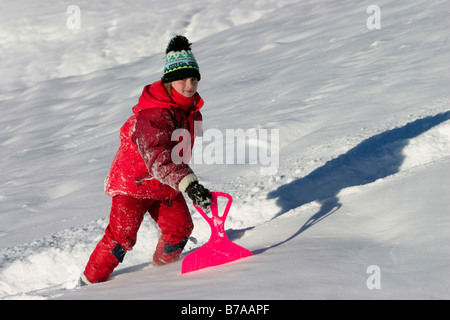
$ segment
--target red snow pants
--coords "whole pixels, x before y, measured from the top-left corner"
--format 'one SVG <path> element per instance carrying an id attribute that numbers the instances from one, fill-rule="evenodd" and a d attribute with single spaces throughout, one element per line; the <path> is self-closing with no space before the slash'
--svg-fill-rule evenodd
<path id="1" fill-rule="evenodd" d="M 183 195 L 180 193 L 168 206 L 164 201 L 149 199 L 139 199 L 123 195 L 118 195 L 113 197 L 109 224 L 105 231 L 105 234 L 92 253 L 85 269 L 84 274 L 89 281 L 93 283 L 106 281 L 115 268 L 123 259 L 126 252 L 132 249 L 136 242 L 137 233 L 146 212 L 149 212 L 152 217 L 157 223 L 161 231 L 161 237 L 159 241 L 159 248 L 162 242 L 169 245 L 174 245 L 187 240 L 193 229 L 193 223 Z"/>

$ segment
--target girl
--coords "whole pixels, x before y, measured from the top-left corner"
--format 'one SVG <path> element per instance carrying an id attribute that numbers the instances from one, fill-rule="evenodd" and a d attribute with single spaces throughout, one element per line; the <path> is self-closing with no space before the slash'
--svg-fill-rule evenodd
<path id="1" fill-rule="evenodd" d="M 112 197 L 112 205 L 109 223 L 104 236 L 98 244 L 91 255 L 80 281 L 83 285 L 106 281 L 116 266 L 123 261 L 126 252 L 134 247 L 138 230 L 146 212 L 156 221 L 162 233 L 153 256 L 153 264 L 162 265 L 177 261 L 193 229 L 193 223 L 182 192 L 186 192 L 195 205 L 208 208 L 211 201 L 211 193 L 201 185 L 186 161 L 180 161 L 173 148 L 180 143 L 186 144 L 180 151 L 192 148 L 196 134 L 202 134 L 199 129 L 202 118 L 200 110 L 204 102 L 197 92 L 197 88 L 200 77 L 199 67 L 191 50 L 191 44 L 184 36 L 176 36 L 169 42 L 166 52 L 164 74 L 161 80 L 145 87 L 137 105 L 132 108 L 133 114 L 125 123 L 120 130 L 121 143 L 105 182 L 106 194 Z M 172 141 L 172 133 L 178 129 L 183 129 L 190 133 L 190 138 L 182 141 Z"/>

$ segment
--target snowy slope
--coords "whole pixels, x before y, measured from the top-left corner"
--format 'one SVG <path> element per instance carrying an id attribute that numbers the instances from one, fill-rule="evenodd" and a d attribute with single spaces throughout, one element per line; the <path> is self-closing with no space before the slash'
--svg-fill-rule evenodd
<path id="1" fill-rule="evenodd" d="M 378 1 L 381 12 L 381 30 L 369 30 L 366 25 L 368 4 L 357 1 L 208 1 L 193 0 L 188 2 L 136 1 L 126 7 L 112 3 L 80 1 L 81 30 L 68 30 L 66 7 L 53 0 L 43 5 L 23 0 L 8 4 L 0 19 L 0 54 L 2 75 L 0 94 L 1 117 L 0 228 L 0 299 L 56 298 L 69 299 L 297 299 L 362 298 L 373 299 L 450 299 L 449 213 L 450 137 L 448 1 Z M 206 102 L 204 109 L 205 129 L 256 129 L 279 130 L 279 166 L 275 175 L 261 175 L 259 164 L 193 164 L 194 169 L 204 183 L 213 190 L 229 192 L 235 199 L 226 225 L 230 237 L 256 254 L 245 261 L 180 277 L 180 262 L 160 269 L 148 264 L 158 237 L 158 229 L 148 216 L 143 222 L 136 245 L 107 283 L 72 291 L 52 290 L 62 285 L 72 287 L 107 224 L 110 199 L 103 194 L 103 181 L 119 143 L 118 131 L 136 103 L 143 86 L 160 78 L 166 42 L 175 34 L 186 34 L 194 43 L 194 51 L 203 73 L 199 91 Z M 209 227 L 192 208 L 196 226 L 186 250 L 194 250 L 209 239 Z M 369 290 L 367 267 L 377 265 L 381 274 L 381 289 Z M 196 143 L 200 155 L 211 142 L 199 139 Z"/>

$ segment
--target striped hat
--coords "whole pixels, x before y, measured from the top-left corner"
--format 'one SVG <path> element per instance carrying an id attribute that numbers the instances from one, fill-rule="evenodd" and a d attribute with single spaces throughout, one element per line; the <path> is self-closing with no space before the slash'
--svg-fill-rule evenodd
<path id="1" fill-rule="evenodd" d="M 170 82 L 187 78 L 194 77 L 200 80 L 200 76 L 199 67 L 195 58 L 191 50 L 191 44 L 185 36 L 178 35 L 171 39 L 167 47 L 164 70 L 164 74 L 161 79 L 163 83 Z"/>

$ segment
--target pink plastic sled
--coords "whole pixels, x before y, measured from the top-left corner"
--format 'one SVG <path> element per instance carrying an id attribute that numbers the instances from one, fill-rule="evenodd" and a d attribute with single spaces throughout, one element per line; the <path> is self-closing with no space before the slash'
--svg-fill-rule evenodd
<path id="1" fill-rule="evenodd" d="M 211 192 L 212 197 L 211 202 L 211 207 L 212 219 L 200 208 L 194 205 L 197 210 L 207 221 L 211 228 L 211 235 L 209 241 L 204 245 L 186 256 L 183 261 L 181 272 L 182 274 L 209 267 L 220 265 L 246 257 L 253 255 L 250 251 L 232 242 L 225 233 L 224 224 L 232 202 L 232 197 L 228 194 L 221 192 Z M 222 216 L 219 216 L 218 211 L 217 198 L 220 196 L 227 198 L 228 200 L 226 207 Z"/>

